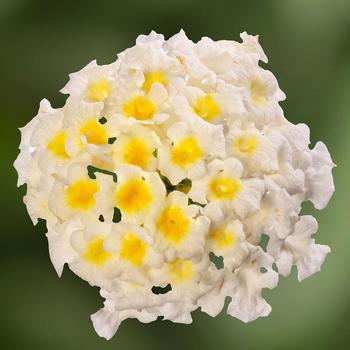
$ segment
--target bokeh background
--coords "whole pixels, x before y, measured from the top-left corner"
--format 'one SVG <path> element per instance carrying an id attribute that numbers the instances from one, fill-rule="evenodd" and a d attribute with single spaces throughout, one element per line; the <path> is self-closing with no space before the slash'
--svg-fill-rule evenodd
<path id="1" fill-rule="evenodd" d="M 157 0 L 120 1 L 116 0 L 78 1 L 0 0 L 0 110 L 1 124 L 0 193 L 1 215 L 0 262 L 0 348 L 5 350 L 24 349 L 67 349 L 277 349 L 350 349 L 350 279 L 349 266 L 350 234 L 349 230 L 350 128 L 350 0 L 240 0 L 179 0 L 175 1 Z M 267 67 L 274 72 L 287 96 L 282 108 L 292 122 L 305 122 L 311 127 L 312 143 L 322 140 L 327 144 L 338 167 L 334 172 L 337 190 L 326 211 L 317 212 L 309 205 L 305 206 L 305 213 L 315 213 L 320 225 L 317 241 L 331 246 L 333 252 L 327 259 L 321 272 L 301 283 L 297 281 L 295 272 L 287 279 L 281 277 L 278 289 L 263 292 L 273 308 L 271 315 L 247 325 L 222 313 L 215 320 L 199 312 L 194 312 L 192 325 L 175 325 L 164 320 L 145 325 L 129 319 L 123 323 L 114 339 L 108 342 L 96 336 L 88 316 L 102 306 L 97 288 L 92 288 L 66 270 L 62 278 L 58 278 L 49 260 L 44 224 L 33 227 L 22 202 L 24 188 L 16 189 L 16 175 L 12 165 L 18 151 L 19 133 L 17 129 L 26 123 L 36 114 L 40 100 L 46 96 L 56 108 L 63 105 L 64 97 L 57 92 L 66 83 L 69 73 L 77 70 L 95 58 L 102 64 L 115 60 L 117 52 L 133 45 L 137 35 L 155 30 L 169 37 L 183 28 L 193 41 L 205 35 L 218 39 L 239 39 L 239 33 L 245 30 L 252 34 L 258 34 L 270 61 Z"/>

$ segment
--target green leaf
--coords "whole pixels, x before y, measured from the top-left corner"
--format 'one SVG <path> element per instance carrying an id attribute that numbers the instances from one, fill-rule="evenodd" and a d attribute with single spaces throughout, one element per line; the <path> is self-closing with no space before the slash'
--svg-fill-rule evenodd
<path id="1" fill-rule="evenodd" d="M 96 177 L 95 173 L 97 172 L 102 173 L 107 175 L 111 175 L 113 177 L 113 181 L 116 182 L 117 182 L 117 174 L 113 172 L 103 169 L 98 168 L 91 165 L 88 165 L 87 169 L 88 171 L 88 176 L 92 179 L 96 179 Z"/>

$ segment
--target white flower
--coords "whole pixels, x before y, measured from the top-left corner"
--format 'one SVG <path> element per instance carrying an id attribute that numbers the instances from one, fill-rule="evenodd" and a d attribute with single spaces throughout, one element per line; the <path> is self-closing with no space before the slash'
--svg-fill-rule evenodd
<path id="1" fill-rule="evenodd" d="M 216 157 L 224 157 L 225 153 L 225 146 L 222 126 L 214 126 L 199 120 L 192 120 L 189 122 L 178 122 L 169 127 L 167 134 L 169 141 L 165 141 L 158 151 L 159 165 L 159 169 L 163 175 L 167 177 L 172 184 L 177 184 L 182 180 L 186 178 L 193 180 L 203 177 L 207 171 L 206 160 Z M 213 140 L 209 144 L 208 140 Z"/>
<path id="2" fill-rule="evenodd" d="M 265 179 L 273 182 L 281 188 L 288 192 L 290 195 L 301 194 L 305 193 L 305 172 L 300 169 L 294 169 L 292 164 L 287 161 L 279 162 L 279 171 L 275 173 L 271 174 L 265 175 Z"/>
<path id="3" fill-rule="evenodd" d="M 254 36 L 250 35 L 245 32 L 244 32 L 240 34 L 241 40 L 242 38 L 242 43 L 240 46 L 243 50 L 244 52 L 249 54 L 256 55 L 257 58 L 265 63 L 269 62 L 263 50 L 258 41 L 258 36 Z"/>
<path id="4" fill-rule="evenodd" d="M 183 66 L 189 76 L 189 81 L 195 84 L 201 82 L 205 82 L 209 84 L 215 84 L 216 80 L 216 75 L 201 62 L 199 58 L 195 52 L 196 44 L 189 40 L 182 29 L 180 32 L 176 34 L 167 41 L 165 45 L 168 50 L 171 57 L 175 57 Z"/>
<path id="5" fill-rule="evenodd" d="M 28 213 L 34 225 L 36 225 L 39 218 L 46 220 L 51 223 L 57 222 L 57 217 L 53 214 L 49 208 L 48 200 L 54 183 L 54 178 L 50 176 L 45 176 L 41 175 L 35 186 L 28 184 L 26 194 L 24 198 L 24 202 L 26 205 Z"/>
<path id="6" fill-rule="evenodd" d="M 195 51 L 198 56 L 199 60 L 211 71 L 215 73 L 217 77 L 224 78 L 228 78 L 234 76 L 235 66 L 231 63 L 234 59 L 234 55 L 232 51 L 225 45 L 221 45 L 221 43 L 218 43 L 207 37 L 203 37 L 195 46 Z"/>
<path id="7" fill-rule="evenodd" d="M 162 294 L 168 303 L 169 304 L 158 306 L 161 310 L 163 307 L 168 314 L 177 302 L 181 304 L 177 307 L 180 312 L 176 312 L 173 316 L 167 315 L 168 319 L 178 318 L 180 314 L 187 314 L 187 308 L 195 304 L 200 297 L 212 290 L 221 277 L 220 273 L 210 261 L 208 257 L 198 260 L 200 259 L 185 259 L 177 258 L 171 261 L 165 263 L 161 269 L 151 269 L 150 272 L 154 286 L 166 287 L 169 283 L 172 289 L 165 294 Z M 182 307 L 181 302 L 186 302 Z M 196 308 L 194 308 L 189 311 L 193 311 Z M 163 314 L 163 310 L 159 313 Z"/>
<path id="8" fill-rule="evenodd" d="M 198 307 L 197 305 L 190 302 L 183 301 L 181 302 L 168 302 L 164 301 L 163 305 L 151 309 L 157 314 L 162 314 L 164 320 L 168 320 L 174 323 L 188 324 L 192 323 L 192 319 L 191 312 L 196 310 Z M 197 288 L 199 285 L 194 286 Z"/>
<path id="9" fill-rule="evenodd" d="M 110 233 L 112 229 L 112 223 L 102 222 L 94 220 L 84 220 L 83 222 L 84 228 L 72 232 L 70 239 L 70 244 L 76 253 L 73 259 L 69 262 L 69 266 L 72 271 L 93 286 L 97 285 L 104 288 L 108 288 L 111 282 L 110 281 L 120 273 L 120 267 L 117 262 L 117 258 L 115 254 L 111 254 L 105 247 L 106 238 Z"/>
<path id="10" fill-rule="evenodd" d="M 104 102 L 110 95 L 112 91 L 115 79 L 114 76 L 115 70 L 118 66 L 118 63 L 102 66 L 97 65 L 96 61 L 94 60 L 78 72 L 73 73 L 69 75 L 70 80 L 65 87 L 61 89 L 62 93 L 78 98 L 91 103 L 100 102 Z"/>
<path id="11" fill-rule="evenodd" d="M 120 279 L 127 282 L 134 283 L 144 284 L 148 281 L 147 270 L 152 267 L 160 267 L 163 259 L 162 255 L 158 254 L 153 247 L 153 239 L 147 230 L 137 225 L 131 224 L 118 223 L 113 225 L 112 233 L 107 237 L 105 247 L 107 252 L 116 256 L 116 260 L 115 264 L 119 267 L 121 274 Z"/>
<path id="12" fill-rule="evenodd" d="M 223 267 L 232 270 L 237 267 L 240 266 L 249 253 L 249 246 L 246 239 L 242 223 L 232 215 L 228 215 L 224 216 L 208 206 L 204 210 L 205 214 L 211 219 L 211 225 L 209 233 L 207 237 L 206 246 L 205 248 L 208 254 L 213 253 L 218 257 L 223 257 Z"/>
<path id="13" fill-rule="evenodd" d="M 68 100 L 64 111 L 65 115 L 64 124 L 67 130 L 66 150 L 70 157 L 74 157 L 86 150 L 92 154 L 106 152 L 106 148 L 108 148 L 108 139 L 118 135 L 113 133 L 115 131 L 114 127 L 110 127 L 110 123 L 106 123 L 102 124 L 99 120 L 103 117 L 102 113 L 103 103 L 98 103 L 90 104 L 72 98 Z"/>
<path id="14" fill-rule="evenodd" d="M 164 35 L 154 32 L 156 31 L 151 31 L 150 34 L 146 35 L 140 34 L 136 39 L 136 44 L 140 46 L 144 45 L 146 46 L 150 45 L 154 46 L 158 48 L 162 47 L 165 43 Z"/>
<path id="15" fill-rule="evenodd" d="M 39 170 L 37 168 L 37 164 L 33 164 L 32 160 L 33 158 L 33 152 L 35 151 L 35 147 L 31 146 L 30 140 L 32 133 L 35 129 L 38 122 L 38 115 L 29 122 L 23 127 L 19 129 L 21 134 L 21 139 L 19 147 L 20 152 L 15 161 L 14 166 L 18 174 L 17 187 L 34 180 L 33 178 L 37 179 L 40 174 Z M 46 100 L 43 100 L 40 105 L 39 114 L 42 106 L 46 105 Z"/>
<path id="16" fill-rule="evenodd" d="M 152 124 L 160 124 L 169 118 L 168 109 L 168 93 L 165 87 L 161 83 L 157 82 L 153 83 L 149 90 L 146 92 L 142 89 L 142 85 L 137 76 L 130 75 L 129 79 L 119 81 L 117 88 L 113 91 L 111 100 L 106 111 L 106 115 L 107 119 L 114 119 L 115 122 L 121 125 L 129 123 Z"/>
<path id="17" fill-rule="evenodd" d="M 253 213 L 259 209 L 261 198 L 265 190 L 264 182 L 259 179 L 241 179 L 243 169 L 241 163 L 236 159 L 232 158 L 228 158 L 222 161 L 215 158 L 208 166 L 208 175 L 198 180 L 192 181 L 192 187 L 188 195 L 194 201 L 222 211 L 226 213 L 232 210 L 241 218 Z"/>
<path id="18" fill-rule="evenodd" d="M 295 221 L 301 209 L 301 202 L 297 196 L 292 196 L 283 188 L 281 188 L 266 178 L 265 182 L 267 190 L 261 201 L 259 210 L 244 221 L 247 234 L 248 241 L 253 244 L 258 244 L 261 238 L 262 232 L 269 236 L 283 238 L 287 236 L 292 228 Z"/>
<path id="19" fill-rule="evenodd" d="M 135 124 L 131 125 L 118 136 L 112 147 L 112 158 L 116 168 L 122 164 L 129 164 L 137 166 L 147 171 L 155 171 L 157 168 L 157 151 L 161 144 L 161 142 L 156 132 L 146 127 Z"/>
<path id="20" fill-rule="evenodd" d="M 164 202 L 159 206 L 155 212 L 146 219 L 144 226 L 148 228 L 155 240 L 154 244 L 158 251 L 162 251 L 166 260 L 173 260 L 178 257 L 183 258 L 189 258 L 203 254 L 204 250 L 204 244 L 209 228 L 209 219 L 200 214 L 200 207 L 196 205 L 189 205 L 188 195 L 178 191 L 174 191 L 169 194 Z"/>
<path id="21" fill-rule="evenodd" d="M 94 61 L 70 77 L 62 92 L 69 95 L 63 108 L 54 109 L 47 100 L 41 101 L 38 113 L 21 131 L 20 152 L 14 164 L 18 174 L 18 186 L 26 184 L 27 190 L 24 201 L 31 219 L 35 225 L 39 218 L 46 220 L 49 255 L 57 274 L 61 276 L 65 263 L 77 275 L 93 286 L 99 287 L 105 306 L 90 317 L 99 336 L 111 339 L 124 319 L 135 318 L 143 322 L 151 322 L 159 318 L 185 324 L 192 323 L 191 313 L 198 308 L 212 316 L 218 316 L 229 296 L 228 314 L 245 322 L 270 314 L 271 307 L 261 295 L 263 288 L 276 288 L 279 274 L 287 276 L 293 265 L 297 265 L 299 281 L 319 271 L 330 248 L 316 243 L 312 236 L 317 232 L 317 222 L 312 216 L 301 216 L 303 202 L 311 201 L 316 209 L 323 209 L 328 203 L 334 191 L 332 171 L 334 164 L 326 146 L 320 141 L 310 150 L 310 129 L 304 124 L 295 125 L 287 120 L 279 104 L 285 97 L 272 73 L 258 66 L 261 60 L 267 64 L 267 58 L 256 37 L 241 33 L 242 43 L 226 40 L 215 41 L 205 36 L 196 44 L 181 31 L 168 40 L 155 32 L 137 37 L 136 45 L 119 54 L 115 63 L 101 66 Z"/>
<path id="22" fill-rule="evenodd" d="M 142 322 L 146 323 L 151 322 L 157 319 L 157 314 L 148 312 L 146 309 L 142 309 L 142 307 L 146 307 L 150 304 L 155 303 L 159 300 L 156 295 L 152 293 L 151 289 L 138 284 L 123 282 L 119 282 L 113 292 L 109 292 L 102 289 L 100 293 L 103 298 L 105 298 L 104 307 L 91 316 L 94 328 L 99 335 L 107 339 L 111 339 L 118 329 L 122 321 L 129 318 L 135 318 Z M 127 300 L 128 304 L 125 303 Z"/>
<path id="23" fill-rule="evenodd" d="M 77 214 L 72 219 L 63 223 L 56 222 L 52 224 L 48 222 L 47 226 L 48 230 L 46 234 L 48 241 L 48 245 L 50 258 L 53 265 L 59 277 L 60 277 L 63 271 L 64 265 L 73 261 L 76 256 L 76 252 L 71 245 L 70 240 L 72 233 L 77 230 L 82 230 L 84 227 L 83 223 L 81 219 Z"/>
<path id="24" fill-rule="evenodd" d="M 206 92 L 197 87 L 190 86 L 181 88 L 181 95 L 176 95 L 173 99 L 172 103 L 176 112 L 176 114 L 180 116 L 180 119 L 187 121 L 189 119 L 194 117 L 213 124 L 222 124 L 223 119 L 236 119 L 246 115 L 246 110 L 242 98 L 242 93 L 240 89 L 232 86 L 229 86 L 223 82 L 216 84 L 215 86 L 218 91 L 214 92 Z"/>
<path id="25" fill-rule="evenodd" d="M 268 315 L 271 311 L 271 306 L 262 298 L 261 294 L 262 288 L 267 288 L 271 289 L 275 288 L 278 282 L 278 274 L 272 269 L 273 259 L 259 248 L 250 254 L 250 258 L 242 264 L 242 266 L 234 271 L 229 294 L 232 298 L 227 310 L 227 313 L 245 322 L 249 322 L 259 317 Z"/>
<path id="26" fill-rule="evenodd" d="M 274 257 L 279 273 L 285 276 L 289 275 L 291 271 L 292 265 L 296 265 L 298 269 L 298 280 L 300 281 L 319 271 L 321 266 L 325 259 L 326 255 L 330 252 L 330 247 L 323 245 L 315 244 L 315 240 L 310 237 L 317 232 L 318 226 L 317 222 L 315 218 L 307 215 L 308 216 L 302 216 L 296 224 L 293 232 L 283 239 L 272 239 L 269 243 L 267 249 L 268 253 Z"/>
<path id="27" fill-rule="evenodd" d="M 144 310 L 140 311 L 136 309 L 116 310 L 114 307 L 114 302 L 111 306 L 107 300 L 104 307 L 91 316 L 91 319 L 96 332 L 99 336 L 109 340 L 112 338 L 117 331 L 122 321 L 130 318 L 134 318 L 143 323 L 147 323 L 155 321 L 157 318 L 157 314 L 152 314 Z M 128 297 L 132 297 L 130 293 Z"/>
<path id="28" fill-rule="evenodd" d="M 143 92 L 147 93 L 152 89 L 153 84 L 158 83 L 170 91 L 173 85 L 177 85 L 177 81 L 181 80 L 185 73 L 184 68 L 177 59 L 169 56 L 166 49 L 162 46 L 164 43 L 164 38 L 158 37 L 154 40 L 152 40 L 152 32 L 150 36 L 138 39 L 135 46 L 126 50 L 118 55 L 120 62 L 119 75 L 125 79 L 132 77 L 132 79 L 136 79 L 140 88 Z"/>
<path id="29" fill-rule="evenodd" d="M 166 190 L 158 174 L 154 172 L 149 173 L 141 170 L 139 167 L 124 164 L 119 166 L 116 170 L 118 178 L 113 195 L 113 207 L 116 207 L 120 209 L 123 221 L 142 224 L 148 216 L 158 208 L 159 204 L 164 201 Z"/>
<path id="30" fill-rule="evenodd" d="M 304 124 L 294 125 L 290 123 L 277 128 L 289 142 L 292 153 L 291 165 L 286 165 L 289 169 L 291 175 L 291 169 L 295 169 L 294 174 L 300 179 L 299 182 L 303 181 L 303 200 L 310 200 L 314 205 L 316 209 L 322 209 L 326 207 L 335 189 L 332 174 L 332 170 L 335 165 L 332 160 L 328 150 L 324 143 L 318 141 L 312 150 L 309 149 L 310 139 L 310 129 Z M 288 182 L 289 185 L 291 179 L 289 174 Z"/>
<path id="31" fill-rule="evenodd" d="M 262 251 L 260 247 L 250 246 L 250 255 L 241 266 L 236 269 L 232 273 L 226 270 L 224 276 L 224 281 L 217 285 L 215 289 L 198 300 L 198 304 L 202 310 L 212 316 L 216 316 L 223 308 L 226 296 L 233 298 L 228 306 L 227 313 L 245 322 L 249 322 L 254 320 L 259 317 L 266 316 L 271 312 L 271 306 L 262 298 L 261 293 L 263 288 L 267 288 L 271 289 L 276 287 L 278 280 L 278 274 L 272 268 L 273 259 L 268 255 Z"/>
<path id="32" fill-rule="evenodd" d="M 309 164 L 310 160 L 307 154 L 304 153 L 307 151 L 310 143 L 310 131 L 307 125 L 301 123 L 295 125 L 289 122 L 287 122 L 279 126 L 275 129 L 282 134 L 287 140 L 288 145 L 292 152 L 292 158 L 290 161 L 295 168 L 299 168 L 303 169 Z"/>
<path id="33" fill-rule="evenodd" d="M 95 179 L 91 179 L 88 175 L 87 167 L 76 163 L 68 168 L 66 176 L 57 175 L 50 194 L 49 201 L 49 209 L 61 220 L 68 220 L 76 214 L 86 217 L 91 216 L 97 220 L 104 211 L 105 208 L 96 201 L 96 195 L 100 190 L 101 184 L 104 180 L 104 174 Z"/>
<path id="34" fill-rule="evenodd" d="M 327 205 L 332 195 L 335 190 L 332 173 L 332 169 L 335 165 L 332 160 L 328 151 L 327 147 L 322 142 L 318 142 L 315 146 L 313 150 L 310 151 L 311 155 L 311 164 L 309 168 L 305 170 L 306 178 L 307 198 L 313 203 L 316 209 L 324 209 Z"/>
<path id="35" fill-rule="evenodd" d="M 264 132 L 260 132 L 253 124 L 250 124 L 245 127 L 237 123 L 233 123 L 229 128 L 226 138 L 226 149 L 227 155 L 237 158 L 242 162 L 245 173 L 250 176 L 277 172 L 279 168 L 278 157 L 278 148 L 280 144 L 274 135 L 265 134 Z"/>
<path id="36" fill-rule="evenodd" d="M 254 120 L 266 114 L 274 113 L 274 111 L 278 106 L 278 102 L 285 100 L 285 95 L 279 87 L 276 79 L 272 73 L 258 66 L 255 60 L 248 57 L 237 71 L 237 76 L 234 85 L 235 85 L 245 88 L 245 98 L 246 104 L 250 117 Z"/>
<path id="37" fill-rule="evenodd" d="M 40 177 L 40 171 L 51 173 L 60 166 L 66 165 L 70 158 L 66 151 L 65 145 L 67 133 L 62 128 L 64 115 L 61 109 L 53 109 L 47 100 L 41 100 L 40 107 L 37 116 L 21 130 L 22 137 L 20 147 L 20 153 L 14 164 L 19 174 L 19 179 L 18 186 L 24 183 L 29 183 L 34 184 Z"/>

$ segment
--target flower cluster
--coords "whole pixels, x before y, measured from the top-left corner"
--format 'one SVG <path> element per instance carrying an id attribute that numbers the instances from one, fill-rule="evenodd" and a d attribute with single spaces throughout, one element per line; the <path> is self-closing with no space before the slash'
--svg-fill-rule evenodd
<path id="1" fill-rule="evenodd" d="M 256 37 L 241 33 L 242 43 L 231 41 L 214 41 L 206 37 L 194 44 L 182 31 L 168 40 L 156 33 L 138 36 L 135 46 L 119 54 L 117 60 L 109 65 L 97 65 L 95 60 L 73 75 L 61 92 L 70 95 L 62 108 L 54 109 L 46 99 L 41 102 L 38 115 L 21 129 L 20 153 L 15 163 L 19 176 L 18 185 L 27 184 L 27 192 L 23 201 L 34 224 L 41 218 L 46 220 L 50 258 L 59 276 L 66 263 L 72 271 L 91 285 L 100 287 L 105 306 L 91 317 L 98 335 L 110 339 L 124 319 L 136 318 L 142 322 L 150 322 L 160 316 L 173 322 L 190 323 L 192 311 L 198 308 L 214 317 L 222 310 L 226 297 L 231 298 L 227 313 L 245 322 L 269 315 L 271 308 L 261 295 L 262 289 L 276 287 L 279 274 L 287 276 L 296 264 L 299 281 L 318 271 L 330 249 L 326 246 L 317 244 L 312 237 L 317 232 L 317 222 L 311 215 L 300 216 L 302 201 L 311 201 L 316 209 L 324 209 L 334 191 L 332 172 L 334 165 L 325 145 L 320 141 L 310 150 L 309 128 L 304 124 L 294 125 L 286 119 L 279 104 L 285 97 L 272 73 L 258 66 L 260 61 L 267 63 L 267 59 Z"/>

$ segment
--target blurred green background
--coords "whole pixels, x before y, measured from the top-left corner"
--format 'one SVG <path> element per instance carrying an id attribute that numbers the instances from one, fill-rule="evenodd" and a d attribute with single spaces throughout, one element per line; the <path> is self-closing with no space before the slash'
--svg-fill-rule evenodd
<path id="1" fill-rule="evenodd" d="M 350 146 L 350 0 L 273 0 L 257 1 L 189 0 L 165 1 L 158 0 L 120 1 L 116 0 L 78 1 L 0 0 L 0 41 L 1 185 L 1 272 L 0 349 L 6 350 L 19 349 L 206 349 L 350 349 L 350 337 L 349 210 Z M 306 122 L 311 128 L 312 141 L 322 140 L 327 144 L 338 167 L 334 172 L 337 191 L 326 210 L 317 213 L 307 204 L 305 213 L 315 213 L 320 225 L 317 241 L 331 246 L 333 252 L 327 259 L 321 272 L 301 283 L 297 281 L 295 272 L 287 279 L 281 277 L 278 289 L 263 292 L 273 309 L 270 316 L 247 325 L 222 313 L 216 320 L 198 312 L 194 312 L 192 325 L 178 325 L 165 321 L 145 325 L 129 319 L 123 323 L 114 339 L 108 342 L 96 336 L 88 316 L 102 306 L 97 289 L 90 287 L 66 270 L 61 280 L 57 277 L 49 260 L 44 225 L 33 227 L 22 203 L 24 188 L 16 189 L 16 175 L 12 165 L 18 151 L 19 135 L 17 128 L 23 126 L 36 114 L 40 100 L 45 96 L 57 107 L 63 105 L 64 97 L 57 92 L 66 83 L 69 73 L 77 70 L 93 59 L 103 64 L 113 61 L 118 52 L 134 44 L 137 35 L 155 30 L 169 37 L 183 27 L 193 41 L 205 35 L 218 39 L 239 39 L 239 33 L 245 30 L 252 34 L 258 34 L 270 61 L 267 67 L 274 72 L 288 98 L 283 104 L 286 115 L 293 122 Z"/>

